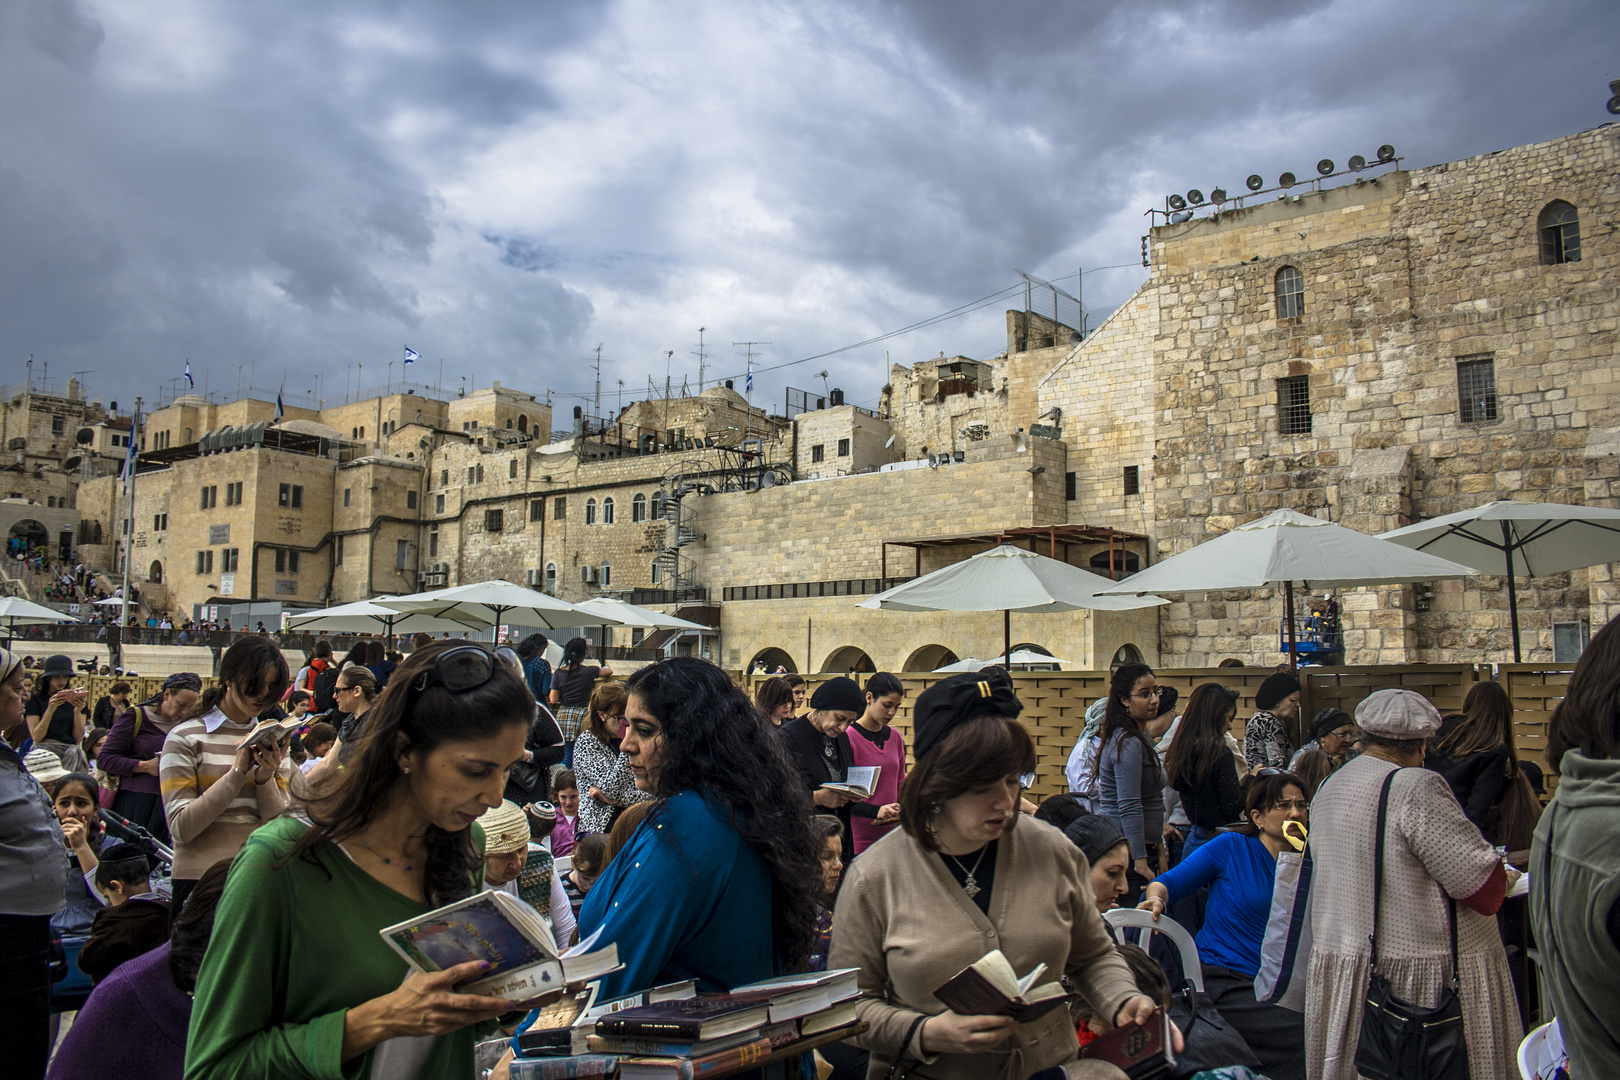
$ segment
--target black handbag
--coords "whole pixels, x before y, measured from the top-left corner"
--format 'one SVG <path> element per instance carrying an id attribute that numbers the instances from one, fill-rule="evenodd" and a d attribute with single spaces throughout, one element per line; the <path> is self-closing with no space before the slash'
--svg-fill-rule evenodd
<path id="1" fill-rule="evenodd" d="M 1470 1071 L 1458 977 L 1457 915 L 1455 901 L 1448 897 L 1451 957 L 1451 979 L 1434 1008 L 1420 1008 L 1394 995 L 1387 978 L 1378 973 L 1377 938 L 1385 848 L 1387 808 L 1395 770 L 1391 771 L 1382 785 L 1377 814 L 1373 932 L 1370 936 L 1372 964 L 1355 1058 L 1357 1073 L 1372 1080 L 1469 1080 Z"/>
<path id="2" fill-rule="evenodd" d="M 1171 1020 L 1183 1034 L 1184 1049 L 1177 1057 L 1177 1077 L 1189 1077 L 1201 1071 L 1241 1065 L 1258 1071 L 1262 1064 L 1242 1035 L 1220 1013 L 1207 993 L 1196 990 L 1188 978 L 1172 996 L 1169 1011 Z"/>

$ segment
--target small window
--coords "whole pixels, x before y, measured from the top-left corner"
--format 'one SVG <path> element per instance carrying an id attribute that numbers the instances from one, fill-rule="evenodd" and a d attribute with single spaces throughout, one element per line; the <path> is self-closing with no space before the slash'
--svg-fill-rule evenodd
<path id="1" fill-rule="evenodd" d="M 812 463 L 819 463 L 824 461 L 824 444 L 816 444 L 811 447 L 811 459 Z"/>
<path id="2" fill-rule="evenodd" d="M 1132 465 L 1123 467 L 1123 495 L 1131 496 L 1140 494 L 1139 475 L 1139 466 Z"/>
<path id="3" fill-rule="evenodd" d="M 54 435 L 60 435 L 65 433 L 65 417 L 55 415 L 52 419 L 52 431 Z"/>
<path id="4" fill-rule="evenodd" d="M 594 525 L 596 521 L 597 506 L 595 498 L 588 498 L 585 505 L 585 525 Z"/>
<path id="5" fill-rule="evenodd" d="M 217 486 L 203 486 L 201 489 L 200 502 L 200 508 L 205 510 L 212 508 L 216 505 L 217 493 Z"/>
<path id="6" fill-rule="evenodd" d="M 213 550 L 197 551 L 196 572 L 198 575 L 211 573 L 213 569 Z"/>
<path id="7" fill-rule="evenodd" d="M 435 497 L 435 514 L 445 514 L 445 495 L 438 493 Z"/>
<path id="8" fill-rule="evenodd" d="M 549 592 L 555 592 L 557 572 L 555 563 L 548 563 L 545 570 L 545 589 Z"/>
<path id="9" fill-rule="evenodd" d="M 1538 221 L 1541 263 L 1551 265 L 1580 261 L 1581 251 L 1578 213 L 1573 205 L 1557 199 L 1541 211 Z"/>
<path id="10" fill-rule="evenodd" d="M 468 466 L 466 470 L 466 482 L 469 486 L 474 482 L 475 470 L 473 466 Z"/>
<path id="11" fill-rule="evenodd" d="M 632 523 L 644 522 L 647 518 L 647 501 L 645 495 L 638 493 L 632 498 Z"/>
<path id="12" fill-rule="evenodd" d="M 650 508 L 650 515 L 653 520 L 662 520 L 665 516 L 665 501 L 660 491 L 652 496 Z"/>
<path id="13" fill-rule="evenodd" d="M 414 490 L 407 490 L 406 495 L 406 508 L 412 510 L 416 509 L 418 504 L 418 493 Z"/>
<path id="14" fill-rule="evenodd" d="M 402 539 L 396 540 L 396 571 L 402 571 L 407 568 L 409 556 L 409 541 Z"/>
<path id="15" fill-rule="evenodd" d="M 239 548 L 230 548 L 221 550 L 221 572 L 234 573 L 239 569 Z"/>
<path id="16" fill-rule="evenodd" d="M 1304 312 L 1304 280 L 1302 272 L 1293 266 L 1284 266 L 1277 273 L 1275 278 L 1276 310 L 1278 319 L 1303 317 Z"/>
<path id="17" fill-rule="evenodd" d="M 661 565 L 656 561 L 651 564 L 650 573 L 650 580 L 653 585 L 659 585 L 661 581 Z"/>
<path id="18" fill-rule="evenodd" d="M 633 627 L 631 633 L 631 647 L 640 647 L 645 635 L 645 629 L 640 627 Z"/>
<path id="19" fill-rule="evenodd" d="M 600 586 L 607 587 L 611 585 L 611 566 L 607 562 L 600 565 Z"/>
<path id="20" fill-rule="evenodd" d="M 837 444 L 837 455 L 840 457 L 846 457 L 850 456 L 850 444 L 851 440 L 848 438 L 840 438 Z"/>
<path id="21" fill-rule="evenodd" d="M 529 506 L 529 521 L 534 522 L 543 521 L 544 499 L 535 499 L 530 501 Z"/>
<path id="22" fill-rule="evenodd" d="M 292 485 L 284 483 L 279 485 L 278 500 L 278 506 L 285 508 L 290 507 Z"/>
<path id="23" fill-rule="evenodd" d="M 602 508 L 602 522 L 606 525 L 610 525 L 614 523 L 614 500 L 610 497 L 603 499 Z"/>
<path id="24" fill-rule="evenodd" d="M 1077 473 L 1068 471 L 1065 475 L 1065 495 L 1066 501 L 1075 501 L 1077 498 Z"/>
<path id="25" fill-rule="evenodd" d="M 441 476 L 440 487 L 447 487 L 449 484 L 448 478 L 449 474 L 449 470 L 447 468 L 441 470 Z"/>
<path id="26" fill-rule="evenodd" d="M 553 520 L 564 520 L 566 517 L 566 497 L 562 496 L 558 496 L 553 499 Z"/>
<path id="27" fill-rule="evenodd" d="M 1570 663 L 1578 661 L 1590 641 L 1590 623 L 1585 620 L 1577 622 L 1556 622 L 1552 624 L 1554 661 Z"/>
<path id="28" fill-rule="evenodd" d="M 1457 363 L 1460 410 L 1460 418 L 1463 423 L 1479 423 L 1496 421 L 1498 417 L 1498 404 L 1494 376 L 1494 358 L 1488 354 L 1476 357 L 1460 358 Z"/>
<path id="29" fill-rule="evenodd" d="M 342 502 L 343 507 L 348 508 L 351 504 L 351 489 L 347 488 L 343 489 Z"/>
<path id="30" fill-rule="evenodd" d="M 475 473 L 475 478 L 477 483 L 482 483 L 484 480 L 484 468 L 482 463 L 480 463 L 476 466 Z"/>
<path id="31" fill-rule="evenodd" d="M 47 508 L 55 508 L 56 504 L 56 498 L 53 496 L 47 496 Z"/>
<path id="32" fill-rule="evenodd" d="M 514 458 L 509 461 L 509 479 L 513 479 L 517 478 L 518 472 L 518 462 L 516 458 Z"/>
<path id="33" fill-rule="evenodd" d="M 505 428 L 509 429 L 513 428 L 513 422 L 511 418 L 507 418 L 505 421 Z"/>
<path id="34" fill-rule="evenodd" d="M 1302 375 L 1278 379 L 1279 428 L 1281 433 L 1287 435 L 1302 435 L 1311 433 L 1311 421 L 1308 376 Z"/>
<path id="35" fill-rule="evenodd" d="M 284 549 L 276 549 L 275 554 L 275 571 L 278 573 L 284 573 L 287 569 L 287 558 L 288 552 Z"/>
<path id="36" fill-rule="evenodd" d="M 344 538 L 341 534 L 335 537 L 333 552 L 333 559 L 334 565 L 342 565 L 344 552 Z"/>
<path id="37" fill-rule="evenodd" d="M 429 543 L 429 556 L 435 558 L 438 556 L 438 550 L 439 534 L 436 532 L 430 532 L 428 539 Z"/>
<path id="38" fill-rule="evenodd" d="M 288 554 L 288 572 L 296 574 L 299 570 L 300 553 L 296 551 L 290 551 Z"/>
<path id="39" fill-rule="evenodd" d="M 485 511 L 485 528 L 486 532 L 500 532 L 503 528 L 503 509 L 490 509 Z"/>
<path id="40" fill-rule="evenodd" d="M 301 509 L 303 498 L 303 487 L 300 485 L 292 485 L 291 506 L 294 509 Z"/>

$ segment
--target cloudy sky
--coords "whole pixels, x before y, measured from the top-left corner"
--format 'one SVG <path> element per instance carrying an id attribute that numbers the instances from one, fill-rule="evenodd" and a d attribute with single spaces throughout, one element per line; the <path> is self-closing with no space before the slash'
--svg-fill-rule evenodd
<path id="1" fill-rule="evenodd" d="M 875 401 L 889 358 L 906 364 L 941 352 L 988 356 L 1004 347 L 1003 301 L 820 360 L 792 362 L 867 341 L 991 297 L 1029 270 L 1074 290 L 1079 266 L 1093 325 L 1140 284 L 1141 213 L 1171 191 L 1228 186 L 1391 144 L 1415 167 L 1557 136 L 1604 122 L 1620 9 L 1612 0 L 1487 4 L 1425 0 L 1163 2 L 900 0 L 844 2 L 627 2 L 92 0 L 3 0 L 0 16 L 0 383 L 22 382 L 27 357 L 59 387 L 77 370 L 94 396 L 169 395 L 189 358 L 199 388 L 230 395 L 247 382 L 298 403 L 401 376 L 404 345 L 421 353 L 412 380 L 506 384 L 558 394 L 558 416 L 594 389 L 594 349 L 601 344 L 604 409 L 645 394 L 648 376 L 696 386 L 698 327 L 713 350 L 709 378 L 741 376 L 744 341 L 760 341 L 755 400 L 780 403 L 784 385 L 820 390 L 822 370 L 856 402 Z"/>

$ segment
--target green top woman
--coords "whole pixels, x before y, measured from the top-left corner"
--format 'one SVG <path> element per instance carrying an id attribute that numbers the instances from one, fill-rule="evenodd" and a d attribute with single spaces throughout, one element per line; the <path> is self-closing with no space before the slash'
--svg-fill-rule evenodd
<path id="1" fill-rule="evenodd" d="M 215 932 L 198 977 L 186 1058 L 187 1080 L 227 1076 L 309 1077 L 410 1076 L 422 1080 L 471 1076 L 474 1035 L 511 1007 L 504 1000 L 454 993 L 452 987 L 477 976 L 484 965 L 474 961 L 431 975 L 407 975 L 407 964 L 382 941 L 377 931 L 472 894 L 482 874 L 483 834 L 472 827 L 479 815 L 500 804 L 509 769 L 521 756 L 537 707 L 524 681 L 479 644 L 446 643 L 417 650 L 400 666 L 372 709 L 350 762 L 307 808 L 308 819 L 283 816 L 256 832 L 236 858 L 221 901 Z"/>

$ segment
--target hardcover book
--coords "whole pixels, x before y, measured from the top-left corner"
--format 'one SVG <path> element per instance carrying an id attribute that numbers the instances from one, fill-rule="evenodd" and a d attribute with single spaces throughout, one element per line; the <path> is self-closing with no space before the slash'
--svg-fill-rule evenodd
<path id="1" fill-rule="evenodd" d="M 599 1035 L 646 1038 L 659 1037 L 668 1040 L 705 1040 L 714 1039 L 764 1025 L 770 1021 L 768 1003 L 757 1001 L 737 1001 L 721 996 L 663 1002 L 611 1013 L 598 1019 L 596 1029 Z"/>
<path id="2" fill-rule="evenodd" d="M 699 1058 L 627 1057 L 619 1059 L 621 1080 L 697 1080 L 702 1077 L 734 1070 L 758 1063 L 770 1056 L 774 1048 L 771 1038 L 761 1038 L 733 1048 Z"/>
<path id="3" fill-rule="evenodd" d="M 1133 1080 L 1166 1080 L 1176 1074 L 1177 1059 L 1173 1049 L 1169 1015 L 1160 1008 L 1146 1025 L 1128 1024 L 1082 1047 L 1079 1056 L 1106 1061 L 1121 1069 Z"/>
<path id="4" fill-rule="evenodd" d="M 1010 963 L 1000 950 L 993 950 L 935 990 L 935 998 L 960 1015 L 1008 1015 L 1026 1024 L 1065 1004 L 1069 997 L 1060 984 L 1053 982 L 1036 985 L 1047 969 L 1041 963 L 1021 979 L 1017 977 Z"/>

